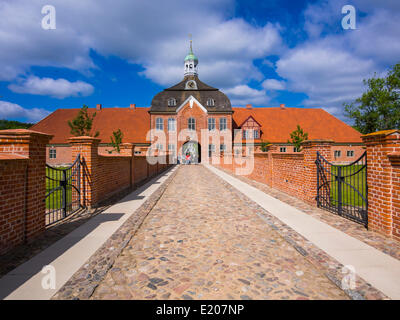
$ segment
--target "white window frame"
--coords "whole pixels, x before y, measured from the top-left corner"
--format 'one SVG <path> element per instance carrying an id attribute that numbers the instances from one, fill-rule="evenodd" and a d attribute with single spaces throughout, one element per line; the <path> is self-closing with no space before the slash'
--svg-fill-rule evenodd
<path id="1" fill-rule="evenodd" d="M 164 129 L 164 123 L 163 118 L 158 117 L 157 119 L 156 117 L 156 130 L 158 130 L 163 131 Z"/>
<path id="2" fill-rule="evenodd" d="M 220 118 L 219 125 L 220 131 L 228 130 L 227 129 L 227 118 Z"/>
<path id="3" fill-rule="evenodd" d="M 259 130 L 257 129 L 253 129 L 253 139 L 259 139 Z"/>
<path id="4" fill-rule="evenodd" d="M 347 150 L 347 157 L 354 157 L 354 150 Z"/>
<path id="5" fill-rule="evenodd" d="M 215 153 L 215 145 L 213 144 L 209 144 L 208 147 L 208 152 L 210 158 L 212 154 Z"/>
<path id="6" fill-rule="evenodd" d="M 287 151 L 286 147 L 280 147 L 280 152 L 285 153 Z"/>
<path id="7" fill-rule="evenodd" d="M 168 131 L 175 132 L 176 130 L 176 119 L 174 118 L 168 118 Z M 170 127 L 174 126 L 173 127 L 173 128 Z"/>
<path id="8" fill-rule="evenodd" d="M 176 153 L 176 145 L 174 144 L 168 144 L 168 151 L 172 151 L 172 154 L 175 155 Z"/>
<path id="9" fill-rule="evenodd" d="M 215 100 L 211 98 L 208 98 L 207 101 L 207 106 L 211 107 L 215 106 Z"/>
<path id="10" fill-rule="evenodd" d="M 177 103 L 175 98 L 169 98 L 168 101 L 168 106 L 176 106 Z"/>
<path id="11" fill-rule="evenodd" d="M 57 155 L 57 150 L 54 148 L 50 149 L 49 150 L 49 159 L 56 159 Z"/>
<path id="12" fill-rule="evenodd" d="M 211 131 L 216 130 L 216 119 L 214 118 L 208 118 L 208 130 Z M 212 128 L 209 127 L 211 126 Z"/>
<path id="13" fill-rule="evenodd" d="M 192 117 L 188 118 L 188 130 L 190 130 L 195 131 L 196 129 L 196 119 Z"/>
<path id="14" fill-rule="evenodd" d="M 338 158 L 341 157 L 341 150 L 335 150 L 334 153 L 334 158 Z"/>

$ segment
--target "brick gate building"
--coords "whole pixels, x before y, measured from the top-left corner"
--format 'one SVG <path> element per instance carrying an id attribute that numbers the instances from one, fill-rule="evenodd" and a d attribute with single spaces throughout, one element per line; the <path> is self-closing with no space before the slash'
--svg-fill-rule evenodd
<path id="1" fill-rule="evenodd" d="M 241 145 L 251 138 L 250 151 L 258 151 L 263 142 L 272 143 L 278 152 L 287 153 L 295 152 L 294 147 L 288 142 L 291 133 L 299 125 L 308 133 L 309 139 L 333 140 L 332 157 L 333 162 L 346 163 L 356 160 L 364 151 L 359 132 L 322 109 L 312 108 L 291 108 L 282 104 L 278 107 L 253 107 L 249 104 L 245 107 L 232 107 L 229 98 L 221 91 L 204 83 L 199 79 L 197 67 L 199 60 L 193 53 L 191 44 L 190 51 L 184 61 L 184 77 L 181 82 L 156 94 L 152 99 L 150 108 L 137 107 L 132 103 L 129 108 L 103 108 L 101 104 L 89 109 L 89 114 L 97 113 L 93 123 L 93 132 L 100 131 L 100 152 L 111 151 L 110 140 L 113 131 L 120 129 L 124 135 L 123 142 L 135 143 L 135 153 L 139 154 L 147 147 L 164 151 L 169 151 L 178 157 L 191 152 L 197 161 L 221 151 L 240 152 Z M 67 140 L 71 135 L 68 121 L 76 117 L 79 109 L 58 109 L 41 121 L 33 126 L 32 130 L 54 135 L 47 148 L 47 161 L 51 164 L 65 164 L 71 162 L 71 150 Z M 235 135 L 234 129 L 243 130 Z"/>

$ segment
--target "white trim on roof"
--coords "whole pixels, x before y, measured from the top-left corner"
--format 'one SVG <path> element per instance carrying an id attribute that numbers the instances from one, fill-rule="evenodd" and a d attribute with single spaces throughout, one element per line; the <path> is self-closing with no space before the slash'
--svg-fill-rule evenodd
<path id="1" fill-rule="evenodd" d="M 193 102 L 197 102 L 195 103 L 207 114 L 208 112 L 206 108 L 194 97 L 191 95 L 176 109 L 176 113 L 178 113 L 189 101 L 190 105 L 190 108 L 194 107 L 193 106 Z"/>

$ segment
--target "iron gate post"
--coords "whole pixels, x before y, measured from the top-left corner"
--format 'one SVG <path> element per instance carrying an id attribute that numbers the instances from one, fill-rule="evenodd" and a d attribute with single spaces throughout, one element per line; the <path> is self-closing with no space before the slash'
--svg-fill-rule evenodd
<path id="1" fill-rule="evenodd" d="M 342 189 L 341 178 L 341 169 L 342 169 L 339 165 L 337 168 L 337 175 L 336 179 L 337 183 L 338 206 L 338 213 L 341 217 L 342 213 L 342 192 L 341 187 Z"/>
<path id="2" fill-rule="evenodd" d="M 317 207 L 320 207 L 320 196 L 319 179 L 320 177 L 319 176 L 320 172 L 319 174 L 319 159 L 320 155 L 318 151 L 317 152 L 317 159 L 315 163 L 316 163 L 317 177 L 317 198 L 316 196 L 317 203 Z"/>
<path id="3" fill-rule="evenodd" d="M 62 173 L 62 179 L 60 182 L 62 189 L 62 207 L 63 217 L 66 217 L 67 215 L 67 200 L 66 198 L 67 194 L 66 190 L 67 184 L 66 174 L 66 170 L 63 170 Z"/>

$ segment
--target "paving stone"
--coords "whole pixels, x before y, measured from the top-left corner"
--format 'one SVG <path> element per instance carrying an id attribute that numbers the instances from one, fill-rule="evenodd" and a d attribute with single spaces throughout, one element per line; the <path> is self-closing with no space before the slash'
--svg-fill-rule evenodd
<path id="1" fill-rule="evenodd" d="M 323 272 L 316 267 L 288 243 L 282 235 L 260 219 L 256 213 L 263 210 L 236 190 L 227 186 L 221 179 L 202 166 L 180 166 L 176 174 L 157 203 L 151 210 L 141 226 L 114 262 L 113 268 L 119 268 L 124 275 L 133 270 L 137 272 L 130 273 L 131 285 L 121 287 L 130 292 L 134 299 L 295 299 L 301 298 L 320 299 L 349 299 L 348 295 L 327 278 Z M 103 299 L 107 297 L 122 297 L 121 291 L 115 296 L 115 284 L 109 271 L 94 292 L 91 299 Z M 300 278 L 296 273 L 299 269 L 304 273 Z M 299 288 L 294 286 L 300 282 Z M 142 266 L 142 261 L 148 264 Z"/>

